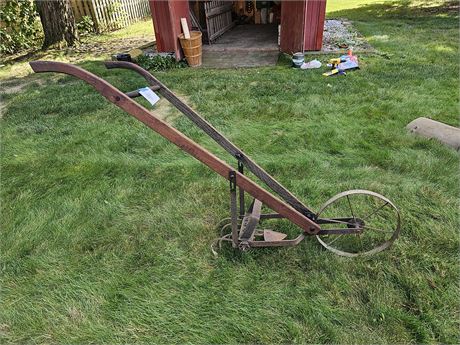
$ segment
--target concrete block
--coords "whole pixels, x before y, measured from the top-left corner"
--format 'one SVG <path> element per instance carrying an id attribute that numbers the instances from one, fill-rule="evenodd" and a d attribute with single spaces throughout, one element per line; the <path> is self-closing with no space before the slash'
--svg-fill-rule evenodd
<path id="1" fill-rule="evenodd" d="M 430 119 L 423 117 L 421 117 L 416 119 L 409 123 L 406 127 L 410 132 L 427 138 L 434 138 L 438 140 L 444 144 L 453 148 L 458 151 L 460 150 L 460 128 L 455 127 Z"/>

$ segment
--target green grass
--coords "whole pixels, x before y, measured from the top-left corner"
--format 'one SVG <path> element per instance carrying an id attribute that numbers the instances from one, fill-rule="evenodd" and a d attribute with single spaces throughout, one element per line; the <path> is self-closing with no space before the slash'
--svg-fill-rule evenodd
<path id="1" fill-rule="evenodd" d="M 273 68 L 229 70 L 184 69 L 156 74 L 164 83 L 187 98 L 199 112 L 303 200 L 316 209 L 328 198 L 344 189 L 365 188 L 384 194 L 399 206 L 403 219 L 401 236 L 390 250 L 368 259 L 345 259 L 326 251 L 311 237 L 296 248 L 255 250 L 242 254 L 227 248 L 214 260 L 209 246 L 218 233 L 215 225 L 228 214 L 227 182 L 96 94 L 90 87 L 70 77 L 50 75 L 35 77 L 24 92 L 3 95 L 7 106 L 1 121 L 2 148 L 1 152 L 0 333 L 1 343 L 453 343 L 459 343 L 459 317 L 458 154 L 443 145 L 407 134 L 404 126 L 416 117 L 425 116 L 458 126 L 458 12 L 407 6 L 408 2 L 364 5 L 327 13 L 332 17 L 349 17 L 381 54 L 360 56 L 362 69 L 344 77 L 324 78 L 319 71 L 295 71 L 283 63 Z M 99 62 L 87 61 L 81 65 L 127 91 L 143 85 L 143 81 L 127 71 L 105 71 Z M 175 127 L 228 161 L 228 157 L 185 119 L 172 112 L 168 117 Z M 296 227 L 281 223 L 281 228 L 292 233 Z"/>

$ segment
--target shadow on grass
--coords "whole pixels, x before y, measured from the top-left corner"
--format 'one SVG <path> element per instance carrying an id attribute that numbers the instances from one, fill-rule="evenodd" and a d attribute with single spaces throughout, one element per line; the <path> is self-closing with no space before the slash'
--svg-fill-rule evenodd
<path id="1" fill-rule="evenodd" d="M 80 60 L 84 59 L 87 55 L 92 53 L 91 50 L 86 51 L 82 51 L 79 46 L 75 47 L 61 48 L 52 48 L 44 50 L 37 46 L 38 47 L 31 48 L 21 52 L 6 56 L 2 56 L 1 62 L 7 64 L 11 64 L 43 59 L 53 60 L 64 57 L 70 60 Z M 102 51 L 101 55 L 108 52 Z"/>

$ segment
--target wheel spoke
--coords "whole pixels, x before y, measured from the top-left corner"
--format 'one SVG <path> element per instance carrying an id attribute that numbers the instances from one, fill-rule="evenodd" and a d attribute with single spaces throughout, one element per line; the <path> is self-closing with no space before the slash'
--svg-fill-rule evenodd
<path id="1" fill-rule="evenodd" d="M 355 226 L 355 224 L 349 222 L 341 221 L 333 219 L 327 218 L 321 218 L 323 219 L 333 223 L 338 223 L 348 225 Z"/>
<path id="2" fill-rule="evenodd" d="M 348 195 L 345 197 L 347 198 L 351 213 L 353 217 L 354 220 L 356 218 L 354 214 L 353 209 L 351 205 L 351 203 Z"/>
<path id="3" fill-rule="evenodd" d="M 387 205 L 390 203 L 386 202 L 384 202 L 386 203 L 382 205 L 377 208 L 372 212 L 364 217 L 363 218 L 364 220 L 371 217 L 373 215 L 382 209 Z"/>
<path id="4" fill-rule="evenodd" d="M 336 241 L 345 234 L 341 234 L 338 236 L 330 242 L 326 244 L 329 245 L 330 245 Z"/>

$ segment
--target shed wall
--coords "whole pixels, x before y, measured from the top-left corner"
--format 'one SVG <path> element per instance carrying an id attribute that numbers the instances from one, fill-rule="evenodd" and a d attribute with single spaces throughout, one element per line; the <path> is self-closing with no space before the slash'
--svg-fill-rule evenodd
<path id="1" fill-rule="evenodd" d="M 323 33 L 324 29 L 325 14 L 326 4 L 326 0 L 310 0 L 306 2 L 305 13 L 304 45 L 304 51 L 317 50 L 321 50 L 322 46 Z"/>
<path id="2" fill-rule="evenodd" d="M 158 52 L 175 52 L 178 59 L 183 57 L 178 38 L 178 34 L 182 33 L 180 22 L 180 18 L 186 18 L 190 28 L 189 8 L 189 4 L 187 0 L 176 0 L 172 1 L 158 0 L 150 0 L 150 5 L 153 21 Z"/>
<path id="3" fill-rule="evenodd" d="M 290 54 L 303 51 L 304 49 L 304 26 L 306 10 L 306 0 L 301 0 L 299 1 L 283 1 L 281 9 L 281 22 L 280 45 L 280 51 Z"/>

